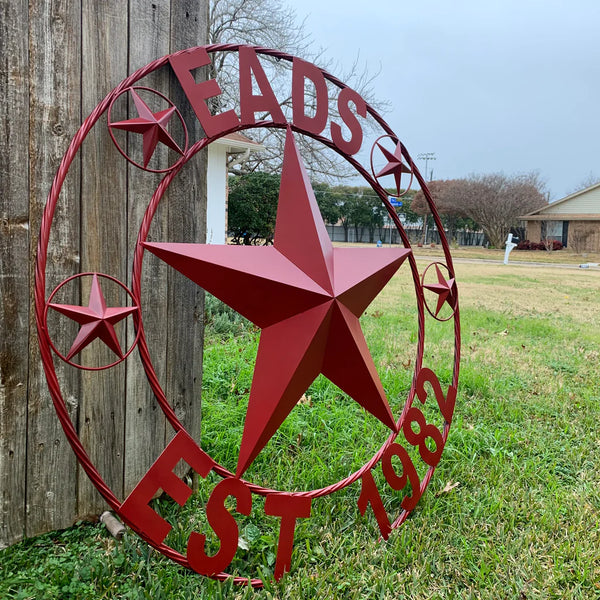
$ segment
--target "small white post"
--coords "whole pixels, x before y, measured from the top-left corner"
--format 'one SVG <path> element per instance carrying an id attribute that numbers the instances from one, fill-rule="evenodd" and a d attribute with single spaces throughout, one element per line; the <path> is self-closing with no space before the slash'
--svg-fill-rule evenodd
<path id="1" fill-rule="evenodd" d="M 513 242 L 512 241 L 513 237 L 513 233 L 509 233 L 507 239 L 505 243 L 506 247 L 504 259 L 504 265 L 508 264 L 509 255 L 511 251 L 515 248 L 517 244 Z"/>

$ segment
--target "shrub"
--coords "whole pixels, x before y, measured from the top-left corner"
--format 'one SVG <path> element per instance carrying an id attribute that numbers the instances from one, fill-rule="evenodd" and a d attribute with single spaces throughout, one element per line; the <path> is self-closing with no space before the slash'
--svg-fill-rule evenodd
<path id="1" fill-rule="evenodd" d="M 206 293 L 205 300 L 205 310 L 204 321 L 207 335 L 214 335 L 222 337 L 227 337 L 233 335 L 237 335 L 252 328 L 252 324 L 238 313 L 220 300 L 210 294 Z"/>
<path id="2" fill-rule="evenodd" d="M 542 241 L 538 242 L 532 242 L 529 240 L 523 240 L 517 244 L 515 250 L 550 250 L 555 251 L 560 250 L 564 247 L 561 242 L 557 240 L 551 240 L 551 247 L 547 247 L 546 243 Z"/>

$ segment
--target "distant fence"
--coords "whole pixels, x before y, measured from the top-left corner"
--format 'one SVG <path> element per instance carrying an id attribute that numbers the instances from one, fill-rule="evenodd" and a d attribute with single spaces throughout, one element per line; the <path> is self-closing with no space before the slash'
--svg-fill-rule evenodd
<path id="1" fill-rule="evenodd" d="M 58 2 L 16 0 L 1 2 L 0 37 L 0 85 L 3 95 L 0 114 L 0 548 L 38 533 L 71 525 L 75 520 L 100 513 L 105 504 L 78 465 L 55 415 L 40 363 L 32 300 L 34 256 L 42 211 L 56 170 L 72 136 L 96 104 L 127 75 L 155 59 L 179 49 L 207 43 L 207 2 L 120 0 Z M 105 127 L 95 127 L 87 138 L 63 188 L 49 248 L 47 294 L 68 276 L 85 271 L 105 272 L 126 283 L 130 282 L 132 251 L 141 217 L 159 178 L 149 176 L 128 165 L 114 148 Z M 132 354 L 125 364 L 101 373 L 82 372 L 57 360 L 56 367 L 61 384 L 69 390 L 68 405 L 82 442 L 102 475 L 117 496 L 124 497 L 144 473 L 172 435 L 150 393 L 137 354 Z M 184 294 L 168 298 L 169 312 L 151 302 L 145 318 L 156 322 L 150 342 L 158 350 L 152 359 L 159 375 L 168 374 L 172 364 L 183 366 L 176 387 L 166 390 L 178 416 L 188 430 L 199 436 L 202 335 L 202 298 L 192 285 Z M 205 157 L 198 155 L 194 166 L 184 169 L 169 190 L 169 203 L 179 218 L 169 220 L 166 211 L 157 227 L 161 236 L 176 240 L 181 234 L 201 240 L 205 234 Z M 183 98 L 166 68 L 148 82 L 174 100 Z M 185 116 L 191 131 L 195 127 L 191 112 Z M 150 280 L 158 274 L 147 268 L 145 278 Z"/>
<path id="2" fill-rule="evenodd" d="M 347 230 L 341 225 L 327 225 L 327 230 L 332 241 L 355 243 L 376 243 L 379 239 L 385 244 L 401 244 L 400 236 L 394 227 L 381 227 L 370 229 L 366 227 L 357 228 L 350 226 Z M 422 243 L 426 244 L 435 243 L 440 244 L 440 237 L 437 229 L 428 229 L 424 240 L 422 227 L 406 226 L 405 230 L 412 244 Z M 461 246 L 482 246 L 485 241 L 485 234 L 480 232 L 460 230 L 454 232 L 453 239 Z M 448 238 L 452 237 L 446 232 Z"/>

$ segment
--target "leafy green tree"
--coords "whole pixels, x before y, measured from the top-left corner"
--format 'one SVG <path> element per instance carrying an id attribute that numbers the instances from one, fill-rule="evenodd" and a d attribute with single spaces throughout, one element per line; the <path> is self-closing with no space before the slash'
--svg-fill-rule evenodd
<path id="1" fill-rule="evenodd" d="M 263 172 L 254 172 L 243 175 L 230 177 L 228 207 L 228 227 L 233 236 L 234 243 L 241 244 L 271 244 L 273 241 L 281 176 Z"/>
<path id="2" fill-rule="evenodd" d="M 369 233 L 369 242 L 375 242 L 375 234 L 378 230 L 380 238 L 387 211 L 380 198 L 368 187 L 356 188 L 349 205 L 349 217 L 351 222 L 354 227 L 357 241 L 362 241 L 361 233 L 363 229 L 367 229 Z"/>
<path id="3" fill-rule="evenodd" d="M 313 187 L 322 214 L 325 221 L 330 224 L 339 224 L 344 228 L 345 241 L 349 241 L 349 229 L 354 228 L 356 241 L 362 241 L 363 230 L 368 229 L 370 242 L 374 242 L 376 237 L 382 238 L 384 234 L 384 226 L 388 215 L 387 210 L 380 197 L 369 186 L 351 186 L 343 185 L 331 186 L 326 183 L 314 183 Z M 411 223 L 419 221 L 421 217 L 412 211 L 410 207 L 414 192 L 410 191 L 402 198 L 404 206 L 396 208 L 403 221 Z"/>
<path id="4" fill-rule="evenodd" d="M 345 236 L 345 241 L 348 241 L 348 230 L 351 224 L 349 217 L 349 204 L 353 191 L 352 187 L 343 185 L 331 186 L 326 183 L 321 182 L 313 184 L 313 189 L 322 215 L 325 222 L 333 225 L 339 223 L 344 228 Z"/>
<path id="5" fill-rule="evenodd" d="M 336 195 L 331 192 L 331 187 L 326 183 L 318 182 L 312 184 L 314 193 L 323 219 L 327 224 L 334 225 L 338 222 L 341 212 Z"/>
<path id="6" fill-rule="evenodd" d="M 402 202 L 402 206 L 396 208 L 396 212 L 400 215 L 403 222 L 412 224 L 420 222 L 422 218 L 422 216 L 413 210 L 413 202 L 415 197 L 416 191 L 411 189 L 405 192 L 400 199 Z M 388 190 L 390 195 L 396 193 L 395 190 Z"/>

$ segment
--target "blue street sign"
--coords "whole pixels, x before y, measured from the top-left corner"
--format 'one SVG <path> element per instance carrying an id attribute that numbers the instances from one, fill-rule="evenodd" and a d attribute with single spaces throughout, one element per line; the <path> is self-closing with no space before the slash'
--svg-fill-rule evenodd
<path id="1" fill-rule="evenodd" d="M 395 207 L 399 207 L 403 205 L 403 202 L 397 198 L 393 197 L 394 196 L 389 196 L 388 199 L 390 201 L 391 205 Z"/>

